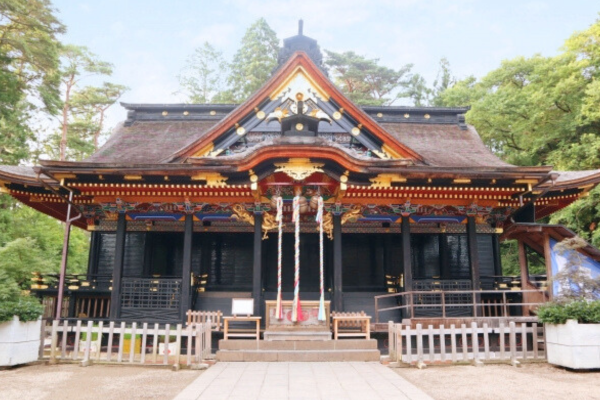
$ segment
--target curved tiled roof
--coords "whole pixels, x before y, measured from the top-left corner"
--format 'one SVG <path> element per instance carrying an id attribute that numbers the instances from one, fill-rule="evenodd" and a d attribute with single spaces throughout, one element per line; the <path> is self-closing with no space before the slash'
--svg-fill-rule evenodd
<path id="1" fill-rule="evenodd" d="M 37 174 L 31 166 L 22 166 L 4 165 L 0 165 L 0 175 L 13 176 L 17 176 L 25 178 L 30 178 L 37 179 Z"/>
<path id="2" fill-rule="evenodd" d="M 426 163 L 431 166 L 448 167 L 499 167 L 504 168 L 514 166 L 504 162 L 494 155 L 484 144 L 478 134 L 472 126 L 462 129 L 456 124 L 382 123 L 380 125 L 400 142 L 409 147 L 421 155 Z"/>
<path id="3" fill-rule="evenodd" d="M 158 163 L 172 155 L 176 151 L 201 139 L 219 120 L 178 121 L 170 120 L 161 121 L 149 120 L 147 121 L 135 121 L 130 127 L 120 123 L 106 143 L 99 151 L 84 161 L 92 163 L 133 163 Z M 479 167 L 505 168 L 513 165 L 501 161 L 486 147 L 473 127 L 462 129 L 456 123 L 400 123 L 380 122 L 380 126 L 401 143 L 421 155 L 426 164 L 431 166 L 460 168 Z"/>
<path id="4" fill-rule="evenodd" d="M 94 155 L 83 161 L 93 163 L 155 163 L 171 155 L 176 151 L 198 140 L 213 126 L 219 121 L 211 120 L 209 121 L 137 121 L 130 126 L 118 125 L 107 142 Z"/>

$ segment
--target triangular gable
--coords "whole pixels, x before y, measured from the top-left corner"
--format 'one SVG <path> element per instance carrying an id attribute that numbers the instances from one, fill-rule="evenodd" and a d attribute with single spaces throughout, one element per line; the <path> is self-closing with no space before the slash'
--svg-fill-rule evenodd
<path id="1" fill-rule="evenodd" d="M 209 131 L 199 140 L 183 148 L 162 162 L 180 162 L 191 157 L 218 156 L 237 142 L 243 137 L 260 126 L 264 127 L 267 120 L 275 114 L 288 111 L 285 107 L 289 107 L 299 92 L 303 98 L 311 106 L 313 113 L 317 112 L 325 118 L 330 120 L 367 149 L 380 158 L 422 160 L 421 155 L 399 142 L 338 90 L 312 61 L 306 53 L 299 51 L 290 58 L 263 87 L 253 94 L 248 100 L 233 111 Z M 277 121 L 268 123 L 269 128 L 280 127 Z"/>

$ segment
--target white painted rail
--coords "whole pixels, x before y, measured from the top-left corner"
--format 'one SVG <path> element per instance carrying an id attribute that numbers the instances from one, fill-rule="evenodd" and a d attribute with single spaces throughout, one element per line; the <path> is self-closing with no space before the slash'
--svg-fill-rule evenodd
<path id="1" fill-rule="evenodd" d="M 543 342 L 543 329 L 535 322 L 529 325 L 525 323 L 518 324 L 514 322 L 500 323 L 498 327 L 489 327 L 487 323 L 480 323 L 472 322 L 470 326 L 463 324 L 457 327 L 453 324 L 448 327 L 441 325 L 437 329 L 430 325 L 425 329 L 420 323 L 412 330 L 410 326 L 389 322 L 388 326 L 389 356 L 391 361 L 410 363 L 452 363 L 470 361 L 505 361 L 513 363 L 519 360 L 545 360 L 545 351 L 538 346 Z"/>
<path id="2" fill-rule="evenodd" d="M 163 328 L 156 324 L 150 325 L 146 323 L 130 323 L 100 322 L 89 321 L 83 324 L 81 320 L 73 321 L 66 320 L 61 323 L 57 320 L 45 328 L 51 341 L 44 350 L 44 358 L 48 358 L 51 363 L 68 360 L 73 361 L 87 361 L 107 363 L 121 363 L 150 365 L 154 364 L 165 365 L 172 365 L 178 369 L 182 364 L 190 366 L 211 358 L 211 328 L 210 323 L 200 324 L 191 324 L 185 327 L 179 324 L 172 328 L 168 323 Z"/>

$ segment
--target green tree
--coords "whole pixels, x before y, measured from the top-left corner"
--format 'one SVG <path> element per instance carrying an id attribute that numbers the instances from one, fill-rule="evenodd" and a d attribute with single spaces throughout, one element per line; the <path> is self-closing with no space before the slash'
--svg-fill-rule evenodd
<path id="1" fill-rule="evenodd" d="M 191 103 L 209 103 L 219 101 L 224 97 L 225 86 L 229 72 L 229 66 L 225 60 L 221 51 L 218 50 L 206 41 L 202 46 L 195 49 L 193 54 L 186 59 L 186 65 L 178 77 L 180 85 L 187 98 L 187 101 Z"/>
<path id="2" fill-rule="evenodd" d="M 26 276 L 29 281 L 31 271 L 58 273 L 61 261 L 64 230 L 64 223 L 17 202 L 4 195 L 0 197 L 0 227 L 4 228 L 0 230 L 0 270 L 11 271 L 11 276 Z M 68 253 L 68 272 L 73 273 L 81 273 L 87 270 L 89 239 L 89 234 L 81 229 L 72 228 L 71 237 Z M 22 250 L 28 246 L 32 249 L 27 255 Z M 27 286 L 23 279 L 17 279 L 18 284 Z"/>
<path id="3" fill-rule="evenodd" d="M 349 99 L 360 105 L 386 105 L 392 102 L 391 93 L 396 90 L 406 87 L 409 82 L 409 73 L 413 64 L 408 64 L 396 70 L 379 65 L 379 59 L 368 59 L 351 51 L 338 53 L 326 50 L 327 57 L 326 64 L 336 84 Z"/>
<path id="4" fill-rule="evenodd" d="M 71 97 L 78 83 L 84 78 L 94 75 L 112 75 L 112 64 L 99 60 L 97 56 L 91 52 L 85 46 L 65 45 L 61 51 L 61 62 L 60 77 L 64 95 L 61 122 L 61 136 L 59 148 L 59 160 L 62 161 L 66 160 L 69 122 L 71 114 L 72 101 Z"/>
<path id="5" fill-rule="evenodd" d="M 277 64 L 277 58 L 279 50 L 279 40 L 264 18 L 260 18 L 248 28 L 241 42 L 241 46 L 234 56 L 231 66 L 231 73 L 228 79 L 229 91 L 220 96 L 220 100 L 239 102 L 246 100 L 249 96 L 261 87 L 270 77 L 272 71 Z"/>
<path id="6" fill-rule="evenodd" d="M 431 95 L 432 91 L 427 85 L 426 80 L 422 76 L 418 74 L 413 74 L 410 78 L 406 86 L 403 90 L 398 93 L 397 98 L 408 98 L 412 100 L 414 106 L 420 107 L 421 106 L 427 106 L 429 103 L 429 99 Z"/>
<path id="7" fill-rule="evenodd" d="M 529 58 L 519 57 L 506 61 L 479 81 L 471 77 L 457 83 L 440 95 L 441 104 L 447 106 L 470 105 L 471 109 L 467 114 L 467 121 L 475 126 L 486 143 L 504 160 L 517 165 L 552 165 L 558 170 L 580 170 L 600 168 L 600 113 L 598 106 L 600 98 L 600 20 L 585 30 L 577 32 L 566 41 L 561 53 L 553 57 L 534 56 Z M 563 223 L 575 229 L 580 236 L 592 240 L 596 246 L 600 245 L 600 236 L 595 221 L 600 220 L 600 191 L 596 188 L 586 197 L 576 202 L 564 210 L 553 215 L 551 219 L 552 223 Z"/>
<path id="8" fill-rule="evenodd" d="M 433 87 L 431 91 L 431 100 L 430 105 L 435 106 L 443 106 L 443 102 L 442 95 L 446 90 L 456 84 L 456 78 L 452 74 L 449 61 L 444 56 L 440 61 L 439 66 L 439 70 L 436 78 L 433 83 Z"/>
<path id="9" fill-rule="evenodd" d="M 42 110 L 54 114 L 60 105 L 59 84 L 57 72 L 60 44 L 56 37 L 66 29 L 56 18 L 50 2 L 46 0 L 2 0 L 0 4 L 0 88 L 0 128 L 2 132 L 0 136 L 0 164 L 17 164 L 30 156 L 28 141 L 36 138 L 28 123 L 31 113 Z"/>
<path id="10" fill-rule="evenodd" d="M 108 109 L 119 100 L 119 99 L 129 88 L 123 85 L 104 82 L 101 87 L 88 86 L 79 91 L 74 92 L 72 99 L 72 106 L 75 119 L 71 126 L 83 131 L 77 136 L 86 138 L 91 135 L 93 146 L 90 154 L 98 150 L 100 137 L 103 133 L 105 114 Z"/>

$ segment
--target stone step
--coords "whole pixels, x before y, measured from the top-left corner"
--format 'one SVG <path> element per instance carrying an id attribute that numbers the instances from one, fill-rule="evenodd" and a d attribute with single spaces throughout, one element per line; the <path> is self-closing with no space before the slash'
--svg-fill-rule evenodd
<path id="1" fill-rule="evenodd" d="M 302 351 L 286 350 L 219 350 L 216 354 L 216 360 L 223 362 L 330 362 L 355 361 L 359 362 L 380 361 L 380 351 L 375 349 L 365 350 L 355 350 L 347 349 L 345 350 L 306 350 Z"/>
<path id="2" fill-rule="evenodd" d="M 377 350 L 377 340 L 373 339 L 368 340 L 364 339 L 344 339 L 342 340 L 308 341 L 304 340 L 289 340 L 285 341 L 281 340 L 272 341 L 242 340 L 219 340 L 219 350 L 240 350 L 293 351 L 322 351 L 345 350 Z"/>
<path id="3" fill-rule="evenodd" d="M 332 338 L 332 333 L 328 330 L 324 331 L 264 331 L 263 335 L 264 341 L 300 341 L 298 340 L 307 341 L 330 341 Z"/>

